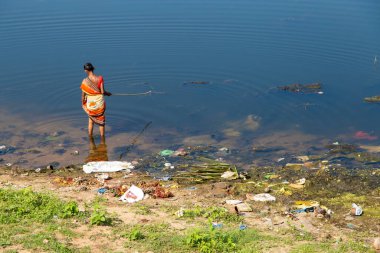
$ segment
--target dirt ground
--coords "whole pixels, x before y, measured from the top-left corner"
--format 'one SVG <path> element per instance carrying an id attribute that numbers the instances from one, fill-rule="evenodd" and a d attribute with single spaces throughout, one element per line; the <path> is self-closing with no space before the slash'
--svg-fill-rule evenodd
<path id="1" fill-rule="evenodd" d="M 108 212 L 117 218 L 118 222 L 128 225 L 141 224 L 158 224 L 164 221 L 169 224 L 172 231 L 183 231 L 196 225 L 196 223 L 185 219 L 180 219 L 177 214 L 178 210 L 196 207 L 207 207 L 214 206 L 226 208 L 232 214 L 241 215 L 247 227 L 256 229 L 266 234 L 281 237 L 290 231 L 297 233 L 309 233 L 317 241 L 323 242 L 327 240 L 344 241 L 357 237 L 357 239 L 371 246 L 375 237 L 379 236 L 379 223 L 370 228 L 353 229 L 349 227 L 344 227 L 335 219 L 313 213 L 300 213 L 294 214 L 289 211 L 285 201 L 265 202 L 256 202 L 248 200 L 246 196 L 236 191 L 235 182 L 230 181 L 220 182 L 214 182 L 192 185 L 180 185 L 173 181 L 157 181 L 142 173 L 108 173 L 111 178 L 100 182 L 93 174 L 85 174 L 78 170 L 74 171 L 59 171 L 44 173 L 27 172 L 9 168 L 1 168 L 0 173 L 0 187 L 4 188 L 9 187 L 17 189 L 29 187 L 38 192 L 52 192 L 65 200 L 73 200 L 79 203 L 80 209 L 84 210 L 89 203 L 99 196 L 98 189 L 102 187 L 114 189 L 123 185 L 129 186 L 133 184 L 140 186 L 155 184 L 172 193 L 173 197 L 165 198 L 154 198 L 152 194 L 146 194 L 145 199 L 137 203 L 131 204 L 121 202 L 110 189 L 100 196 L 106 199 L 105 206 Z M 82 236 L 72 238 L 71 244 L 78 247 L 88 246 L 91 252 L 136 252 L 125 250 L 126 240 L 121 238 L 113 239 L 115 231 L 113 227 L 107 226 L 90 226 L 78 223 L 73 232 Z M 253 210 L 249 212 L 237 212 L 235 206 L 226 204 L 226 200 L 233 199 L 241 200 L 249 204 Z M 278 248 L 271 248 L 269 252 L 290 252 L 290 246 L 282 246 Z M 7 250 L 15 249 L 19 252 L 29 252 L 13 246 Z M 349 217 L 345 224 L 361 217 Z"/>

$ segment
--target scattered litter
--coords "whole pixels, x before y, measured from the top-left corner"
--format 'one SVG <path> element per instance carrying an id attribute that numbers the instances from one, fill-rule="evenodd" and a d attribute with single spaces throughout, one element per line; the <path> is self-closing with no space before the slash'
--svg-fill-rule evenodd
<path id="1" fill-rule="evenodd" d="M 226 202 L 225 200 L 226 204 L 231 205 L 236 205 L 242 203 L 244 203 L 240 200 L 226 200 Z"/>
<path id="2" fill-rule="evenodd" d="M 235 179 L 237 179 L 239 177 L 237 172 L 235 171 L 225 171 L 221 176 L 222 178 L 230 180 Z"/>
<path id="3" fill-rule="evenodd" d="M 301 161 L 304 162 L 308 161 L 309 159 L 309 157 L 307 156 L 297 156 L 296 158 Z"/>
<path id="4" fill-rule="evenodd" d="M 160 151 L 160 156 L 170 156 L 175 152 L 173 150 L 169 150 L 168 149 Z"/>
<path id="5" fill-rule="evenodd" d="M 298 170 L 302 169 L 304 165 L 303 163 L 287 163 L 285 166 L 285 168 L 289 169 Z"/>
<path id="6" fill-rule="evenodd" d="M 289 187 L 296 189 L 301 189 L 305 187 L 305 185 L 304 185 L 306 181 L 306 179 L 304 178 L 297 180 L 295 183 L 289 184 Z"/>
<path id="7" fill-rule="evenodd" d="M 110 178 L 109 174 L 105 173 L 99 173 L 101 174 L 96 174 L 95 177 L 96 178 L 100 181 L 104 181 L 105 180 L 110 179 Z"/>
<path id="8" fill-rule="evenodd" d="M 159 185 L 157 185 L 153 194 L 153 197 L 158 198 L 169 198 L 174 196 L 173 193 Z"/>
<path id="9" fill-rule="evenodd" d="M 379 138 L 376 136 L 371 135 L 366 132 L 362 131 L 358 131 L 354 134 L 354 138 L 356 139 L 365 140 L 373 141 L 371 140 L 376 140 Z"/>
<path id="10" fill-rule="evenodd" d="M 354 203 L 352 204 L 351 215 L 357 216 L 361 216 L 363 212 L 362 208 L 356 204 Z"/>
<path id="11" fill-rule="evenodd" d="M 10 146 L 2 145 L 0 145 L 0 155 L 9 154 L 14 152 L 15 150 L 15 148 Z"/>
<path id="12" fill-rule="evenodd" d="M 320 203 L 316 201 L 294 201 L 293 208 L 301 209 L 305 209 L 313 207 L 319 207 L 320 205 Z"/>
<path id="13" fill-rule="evenodd" d="M 268 180 L 271 179 L 275 179 L 280 177 L 280 176 L 273 173 L 269 173 L 265 175 L 264 178 Z"/>
<path id="14" fill-rule="evenodd" d="M 290 187 L 294 189 L 303 189 L 304 187 L 304 185 L 291 183 L 290 185 L 289 183 L 289 187 Z"/>
<path id="15" fill-rule="evenodd" d="M 304 213 L 314 212 L 315 208 L 313 207 L 309 207 L 305 208 L 297 209 L 290 211 L 293 213 L 301 213 L 306 212 Z"/>
<path id="16" fill-rule="evenodd" d="M 158 180 L 163 181 L 168 181 L 172 180 L 172 177 L 170 176 L 165 176 L 157 178 Z"/>
<path id="17" fill-rule="evenodd" d="M 73 178 L 69 177 L 57 177 L 53 179 L 53 183 L 60 186 L 66 186 L 73 185 L 75 182 Z"/>
<path id="18" fill-rule="evenodd" d="M 227 152 L 225 153 L 229 152 L 229 149 L 227 147 L 223 147 L 219 149 L 219 151 L 223 152 Z"/>
<path id="19" fill-rule="evenodd" d="M 239 203 L 241 204 L 237 204 L 235 208 L 236 208 L 236 209 L 239 213 L 242 212 L 251 212 L 253 211 L 251 207 L 246 203 Z"/>
<path id="20" fill-rule="evenodd" d="M 239 230 L 243 230 L 247 229 L 247 225 L 243 224 L 240 224 L 239 226 Z"/>
<path id="21" fill-rule="evenodd" d="M 186 190 L 192 190 L 190 191 L 194 190 L 197 190 L 197 187 L 193 186 L 189 187 L 187 187 Z"/>
<path id="22" fill-rule="evenodd" d="M 180 210 L 177 211 L 176 214 L 177 217 L 182 217 L 184 214 L 184 210 L 181 206 Z"/>
<path id="23" fill-rule="evenodd" d="M 166 167 L 171 167 L 171 163 L 168 162 L 163 165 Z"/>
<path id="24" fill-rule="evenodd" d="M 247 193 L 249 194 L 246 194 L 247 199 L 255 201 L 264 202 L 276 201 L 276 198 L 273 196 L 267 193 L 263 193 L 254 195 Z"/>
<path id="25" fill-rule="evenodd" d="M 323 91 L 319 91 L 318 93 L 317 91 L 317 94 L 322 95 L 325 93 Z"/>
<path id="26" fill-rule="evenodd" d="M 276 162 L 280 162 L 286 159 L 284 158 L 280 158 L 276 160 L 278 161 Z"/>
<path id="27" fill-rule="evenodd" d="M 79 155 L 79 151 L 77 150 L 76 150 L 71 154 L 74 155 Z"/>
<path id="28" fill-rule="evenodd" d="M 12 165 L 12 163 L 7 163 L 5 164 L 7 167 L 11 167 Z"/>
<path id="29" fill-rule="evenodd" d="M 212 227 L 215 228 L 222 228 L 223 226 L 223 224 L 222 223 L 212 222 Z"/>
<path id="30" fill-rule="evenodd" d="M 123 170 L 131 171 L 129 170 L 134 168 L 134 167 L 130 162 L 112 161 L 100 161 L 98 162 L 90 162 L 84 165 L 83 166 L 83 170 L 85 173 L 102 172 L 115 172 Z"/>
<path id="31" fill-rule="evenodd" d="M 102 195 L 103 194 L 109 189 L 106 188 L 100 188 L 97 190 L 98 194 Z"/>
<path id="32" fill-rule="evenodd" d="M 144 198 L 144 194 L 143 190 L 138 187 L 134 185 L 133 185 L 120 197 L 119 201 L 120 200 L 124 202 L 132 203 L 137 202 L 143 199 Z"/>
<path id="33" fill-rule="evenodd" d="M 40 168 L 36 168 L 35 171 L 37 173 L 39 173 L 43 170 Z"/>
<path id="34" fill-rule="evenodd" d="M 173 154 L 175 156 L 184 156 L 188 155 L 188 151 L 187 153 L 186 150 L 184 148 L 180 148 L 176 150 Z"/>

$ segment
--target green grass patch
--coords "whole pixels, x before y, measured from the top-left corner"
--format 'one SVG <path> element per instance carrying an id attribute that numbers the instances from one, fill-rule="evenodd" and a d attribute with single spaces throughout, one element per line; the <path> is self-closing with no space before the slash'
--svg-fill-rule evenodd
<path id="1" fill-rule="evenodd" d="M 66 218 L 77 217 L 83 214 L 79 212 L 78 205 L 74 201 L 65 202 L 50 194 L 33 192 L 30 188 L 20 190 L 4 189 L 0 189 L 0 224 L 4 224 L 19 223 L 24 221 L 47 222 L 55 218 Z"/>
<path id="2" fill-rule="evenodd" d="M 76 202 L 70 201 L 64 201 L 51 194 L 34 192 L 29 188 L 20 190 L 8 189 L 0 189 L 0 248 L 5 249 L 14 245 L 19 245 L 26 249 L 34 250 L 39 252 L 43 251 L 54 252 L 87 252 L 85 251 L 71 247 L 69 241 L 77 235 L 70 229 L 70 218 L 77 218 L 81 219 L 87 216 L 87 212 L 80 212 Z M 60 237 L 63 241 L 58 240 L 56 236 L 59 232 Z"/>
<path id="3" fill-rule="evenodd" d="M 216 221 L 231 222 L 235 223 L 242 222 L 243 218 L 242 217 L 235 214 L 233 214 L 229 212 L 225 208 L 217 207 L 205 207 L 207 208 L 199 207 L 194 207 L 196 208 L 188 209 L 184 209 L 180 210 L 182 216 L 180 217 L 187 218 L 192 218 L 201 217 L 206 218 L 212 221 Z"/>
<path id="4" fill-rule="evenodd" d="M 289 252 L 292 253 L 345 253 L 349 252 L 356 253 L 375 253 L 375 250 L 371 249 L 369 246 L 364 244 L 360 242 L 348 241 L 350 242 L 330 243 L 307 243 L 296 246 Z"/>

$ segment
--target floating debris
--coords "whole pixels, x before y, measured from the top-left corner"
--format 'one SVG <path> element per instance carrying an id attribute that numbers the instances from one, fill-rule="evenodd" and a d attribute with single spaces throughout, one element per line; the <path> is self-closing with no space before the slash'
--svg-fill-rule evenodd
<path id="1" fill-rule="evenodd" d="M 184 82 L 184 85 L 195 84 L 208 84 L 211 82 L 207 81 L 187 81 L 189 82 Z"/>
<path id="2" fill-rule="evenodd" d="M 302 84 L 297 83 L 293 84 L 284 86 L 278 86 L 278 87 L 280 90 L 292 92 L 297 93 L 318 93 L 320 94 L 322 88 L 322 84 L 320 83 Z"/>
<path id="3" fill-rule="evenodd" d="M 335 143 L 327 145 L 326 148 L 330 149 L 329 153 L 352 153 L 358 150 L 358 146 L 357 146 L 353 144 L 341 144 L 337 142 L 335 142 Z"/>
<path id="4" fill-rule="evenodd" d="M 354 138 L 356 139 L 365 140 L 374 141 L 372 140 L 376 140 L 379 138 L 376 136 L 370 135 L 369 133 L 362 131 L 358 131 L 354 134 Z"/>
<path id="5" fill-rule="evenodd" d="M 15 150 L 15 148 L 10 146 L 2 145 L 0 145 L 0 155 L 3 155 L 13 153 Z"/>
<path id="6" fill-rule="evenodd" d="M 372 103 L 379 103 L 380 101 L 380 96 L 374 96 L 370 97 L 365 97 L 364 100 L 365 102 Z"/>
<path id="7" fill-rule="evenodd" d="M 172 154 L 176 151 L 166 149 L 161 151 L 160 152 L 160 156 L 169 156 L 174 155 Z"/>

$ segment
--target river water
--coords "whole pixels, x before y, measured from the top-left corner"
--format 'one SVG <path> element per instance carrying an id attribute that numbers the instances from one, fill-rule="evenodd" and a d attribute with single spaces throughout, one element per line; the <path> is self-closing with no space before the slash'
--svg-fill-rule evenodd
<path id="1" fill-rule="evenodd" d="M 96 68 L 96 73 L 104 76 L 106 89 L 114 93 L 137 93 L 154 91 L 148 96 L 114 96 L 107 98 L 107 142 L 109 159 L 116 159 L 124 147 L 128 146 L 149 121 L 153 122 L 138 141 L 134 151 L 134 157 L 174 146 L 199 145 L 247 149 L 257 146 L 264 147 L 282 146 L 287 153 L 304 153 L 312 147 L 319 147 L 335 141 L 375 145 L 380 144 L 380 138 L 354 138 L 356 131 L 362 131 L 373 137 L 380 136 L 380 106 L 364 103 L 362 98 L 380 94 L 380 1 L 334 0 L 313 1 L 309 0 L 270 1 L 248 0 L 189 1 L 145 0 L 84 1 L 66 0 L 0 0 L 0 103 L 1 119 L 0 144 L 13 146 L 19 151 L 2 157 L 3 163 L 10 162 L 36 166 L 53 161 L 65 164 L 84 161 L 89 145 L 86 135 L 87 118 L 81 107 L 79 86 L 84 77 L 83 66 L 84 62 L 92 62 Z M 284 93 L 275 87 L 295 83 L 305 84 L 322 82 L 323 94 Z M 79 156 L 70 155 L 75 151 L 81 151 Z"/>

